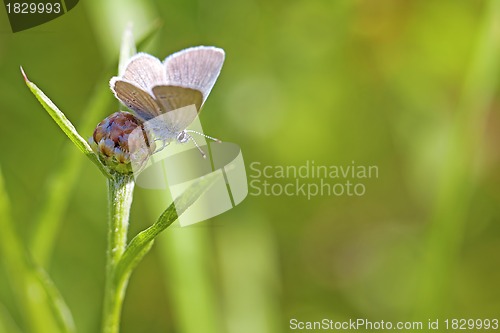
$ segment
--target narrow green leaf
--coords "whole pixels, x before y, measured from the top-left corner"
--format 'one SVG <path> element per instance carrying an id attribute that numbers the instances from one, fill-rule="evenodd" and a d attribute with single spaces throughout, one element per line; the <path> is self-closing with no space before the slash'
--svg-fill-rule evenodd
<path id="1" fill-rule="evenodd" d="M 136 42 L 134 38 L 133 31 L 133 25 L 130 21 L 123 33 L 122 38 L 120 49 L 120 53 L 118 65 L 118 75 L 122 75 L 129 60 L 133 56 L 137 53 L 137 49 L 142 49 L 146 43 L 150 40 L 159 29 L 162 25 L 162 21 L 156 19 L 144 35 Z"/>
<path id="2" fill-rule="evenodd" d="M 26 84 L 37 99 L 44 108 L 56 123 L 76 146 L 81 151 L 96 165 L 107 178 L 110 178 L 111 176 L 107 169 L 99 160 L 96 154 L 92 150 L 86 140 L 81 137 L 73 125 L 51 100 L 32 82 L 27 77 L 22 67 L 20 68 Z"/>
<path id="3" fill-rule="evenodd" d="M 61 154 L 61 160 L 53 171 L 46 179 L 44 190 L 43 201 L 38 212 L 37 211 L 29 248 L 37 263 L 43 267 L 47 267 L 53 250 L 63 217 L 75 185 L 85 160 L 81 158 L 81 152 L 75 149 L 71 143 L 67 143 L 64 148 Z M 112 94 L 108 91 L 107 84 L 103 83 L 96 86 L 94 95 L 89 99 L 89 103 L 83 110 L 80 128 L 83 133 L 92 133 L 92 130 L 99 121 L 103 114 L 112 107 Z M 102 81 L 110 76 L 111 71 L 102 76 Z"/>
<path id="4" fill-rule="evenodd" d="M 21 330 L 15 322 L 9 312 L 7 308 L 2 304 L 0 304 L 0 333 L 21 333 Z"/>
<path id="5" fill-rule="evenodd" d="M 118 72 L 119 75 L 122 75 L 129 60 L 133 56 L 137 53 L 135 41 L 133 35 L 132 29 L 133 27 L 132 23 L 129 23 L 126 28 L 124 32 L 122 37 L 122 41 L 120 50 L 120 54 Z"/>
<path id="6" fill-rule="evenodd" d="M 206 191 L 213 185 L 218 177 L 217 174 L 210 174 L 195 182 L 168 207 L 161 215 L 155 223 L 135 236 L 130 242 L 126 249 L 117 266 L 115 277 L 117 281 L 128 277 L 137 264 L 150 249 L 155 238 L 157 236 L 169 226 Z"/>
<path id="7" fill-rule="evenodd" d="M 0 171 L 0 231 L 0 249 L 2 256 L 2 262 L 5 267 L 20 310 L 23 315 L 26 322 L 33 332 L 58 332 L 71 333 L 75 332 L 72 317 L 70 312 L 59 293 L 46 274 L 42 274 L 40 270 L 32 261 L 27 251 L 14 226 L 9 209 L 10 205 L 7 194 L 4 187 L 3 178 Z M 45 294 L 41 293 L 38 298 L 32 296 L 39 290 L 45 291 Z"/>
<path id="8" fill-rule="evenodd" d="M 68 306 L 57 288 L 47 273 L 42 269 L 32 264 L 31 268 L 35 276 L 43 288 L 47 295 L 49 300 L 50 300 L 49 304 L 56 320 L 60 328 L 66 333 L 75 333 L 76 329 L 72 314 Z"/>
<path id="9" fill-rule="evenodd" d="M 140 50 L 144 48 L 144 47 L 152 38 L 159 30 L 162 27 L 163 23 L 160 19 L 156 19 L 158 20 L 154 20 L 149 28 L 137 42 L 136 44 L 136 48 Z"/>

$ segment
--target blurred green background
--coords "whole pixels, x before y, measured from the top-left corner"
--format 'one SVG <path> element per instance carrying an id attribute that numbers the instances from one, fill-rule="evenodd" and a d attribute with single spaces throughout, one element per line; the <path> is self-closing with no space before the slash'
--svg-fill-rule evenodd
<path id="1" fill-rule="evenodd" d="M 200 117 L 206 133 L 240 145 L 247 165 L 256 160 L 264 165 L 301 165 L 309 161 L 324 165 L 378 165 L 380 177 L 366 181 L 365 196 L 319 196 L 312 198 L 280 196 L 250 196 L 234 210 L 193 227 L 168 229 L 131 278 L 122 316 L 122 332 L 233 333 L 288 333 L 291 317 L 304 321 L 358 318 L 389 321 L 426 320 L 430 318 L 498 318 L 500 314 L 500 148 L 500 127 L 498 83 L 500 55 L 500 1 L 410 0 L 298 0 L 294 1 L 230 0 L 107 1 L 81 0 L 77 7 L 52 22 L 13 35 L 4 10 L 0 10 L 0 162 L 15 228 L 28 247 L 49 272 L 71 309 L 79 332 L 99 332 L 104 279 L 106 224 L 106 189 L 104 177 L 65 137 L 24 85 L 18 66 L 60 107 L 85 137 L 90 137 L 94 124 L 120 108 L 106 85 L 115 72 L 121 36 L 127 22 L 133 22 L 135 36 L 140 37 L 159 20 L 162 25 L 142 50 L 161 58 L 188 46 L 213 44 L 226 50 L 226 63 Z M 0 252 L 0 330 L 29 332 L 5 265 L 5 253 Z M 137 189 L 131 219 L 131 236 L 154 222 L 167 203 L 157 202 L 163 194 Z"/>

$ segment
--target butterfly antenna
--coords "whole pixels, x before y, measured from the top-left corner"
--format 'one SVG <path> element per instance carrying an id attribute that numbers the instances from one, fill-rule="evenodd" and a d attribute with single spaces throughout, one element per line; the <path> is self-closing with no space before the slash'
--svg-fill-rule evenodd
<path id="1" fill-rule="evenodd" d="M 194 144 L 201 154 L 203 158 L 206 158 L 206 154 L 205 153 L 200 147 L 194 138 L 190 135 L 188 135 L 188 140 L 191 140 Z"/>
<path id="2" fill-rule="evenodd" d="M 212 137 L 200 132 L 194 130 L 190 130 L 186 129 L 185 132 L 194 133 L 204 137 L 212 140 L 218 143 L 221 143 L 222 141 L 216 138 Z"/>

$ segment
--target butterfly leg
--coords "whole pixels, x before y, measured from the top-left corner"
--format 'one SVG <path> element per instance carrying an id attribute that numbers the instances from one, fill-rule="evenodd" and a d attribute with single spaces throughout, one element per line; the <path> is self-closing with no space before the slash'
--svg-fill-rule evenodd
<path id="1" fill-rule="evenodd" d="M 160 148 L 156 149 L 154 153 L 156 153 L 161 152 L 167 145 L 168 147 L 169 142 L 168 141 L 163 139 L 158 139 L 158 138 L 154 140 L 155 142 L 160 141 L 162 142 L 162 146 Z"/>
<path id="2" fill-rule="evenodd" d="M 204 158 L 206 158 L 206 154 L 205 153 L 200 147 L 196 141 L 191 135 L 186 132 L 189 130 L 183 130 L 177 137 L 177 139 L 179 143 L 185 143 L 189 141 L 192 141 L 203 157 Z"/>

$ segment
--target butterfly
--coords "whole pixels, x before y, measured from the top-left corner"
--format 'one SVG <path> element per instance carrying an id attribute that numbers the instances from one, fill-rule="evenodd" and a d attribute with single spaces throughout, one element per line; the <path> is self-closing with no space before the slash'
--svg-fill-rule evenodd
<path id="1" fill-rule="evenodd" d="M 146 123 L 158 139 L 164 142 L 164 146 L 173 141 L 184 143 L 191 140 L 200 151 L 202 155 L 207 156 L 189 133 L 195 133 L 219 142 L 219 140 L 201 133 L 187 129 L 199 113 L 210 93 L 220 73 L 225 57 L 224 51 L 220 48 L 208 46 L 198 46 L 185 49 L 168 56 L 163 62 L 151 55 L 144 53 L 139 53 L 130 58 L 121 75 L 111 78 L 110 87 L 116 98 L 135 113 L 135 115 Z M 196 112 L 187 112 L 193 108 Z"/>

